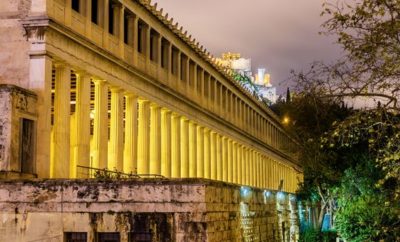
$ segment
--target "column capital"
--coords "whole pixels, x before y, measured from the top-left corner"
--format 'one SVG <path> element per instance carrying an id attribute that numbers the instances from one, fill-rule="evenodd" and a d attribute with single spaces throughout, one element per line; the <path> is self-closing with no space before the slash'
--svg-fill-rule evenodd
<path id="1" fill-rule="evenodd" d="M 131 97 L 136 98 L 138 97 L 138 95 L 132 92 L 128 91 L 124 91 L 124 95 L 127 97 Z"/>
<path id="2" fill-rule="evenodd" d="M 157 103 L 151 102 L 150 103 L 150 107 L 153 108 L 161 108 Z"/>
<path id="3" fill-rule="evenodd" d="M 142 103 L 146 103 L 150 101 L 141 97 L 138 97 L 138 102 Z"/>
<path id="4" fill-rule="evenodd" d="M 66 62 L 57 60 L 58 61 L 54 61 L 53 64 L 55 67 L 56 68 L 63 68 L 67 67 L 67 66 Z"/>
<path id="5" fill-rule="evenodd" d="M 111 92 L 116 93 L 122 92 L 124 90 L 122 88 L 115 86 L 111 86 L 109 87 Z"/>
<path id="6" fill-rule="evenodd" d="M 92 76 L 87 72 L 84 70 L 77 70 L 76 72 L 75 70 L 75 75 L 79 76 L 80 77 L 85 77 L 90 76 L 88 77 Z"/>
<path id="7" fill-rule="evenodd" d="M 174 117 L 181 117 L 181 115 L 175 112 L 173 112 L 170 114 Z"/>
<path id="8" fill-rule="evenodd" d="M 106 84 L 107 82 L 105 80 L 101 79 L 93 78 L 93 82 L 96 84 Z"/>
<path id="9" fill-rule="evenodd" d="M 171 113 L 172 115 L 172 111 L 164 107 L 161 107 L 161 112 L 166 113 Z"/>

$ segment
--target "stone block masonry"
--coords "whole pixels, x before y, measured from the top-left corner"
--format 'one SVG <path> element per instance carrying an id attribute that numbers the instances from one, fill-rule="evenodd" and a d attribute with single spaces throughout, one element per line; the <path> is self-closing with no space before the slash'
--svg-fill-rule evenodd
<path id="1" fill-rule="evenodd" d="M 125 180 L 38 180 L 0 180 L 0 241 L 64 241 L 71 236 L 84 236 L 90 242 L 101 241 L 102 236 L 114 236 L 115 241 L 180 241 L 184 242 L 199 241 L 296 241 L 297 222 L 294 202 L 289 206 L 288 195 L 268 191 L 202 179 L 147 179 Z"/>

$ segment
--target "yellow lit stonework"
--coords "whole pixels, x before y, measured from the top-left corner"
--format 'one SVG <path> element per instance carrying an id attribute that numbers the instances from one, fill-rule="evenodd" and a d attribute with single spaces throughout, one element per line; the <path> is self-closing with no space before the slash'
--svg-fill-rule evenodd
<path id="1" fill-rule="evenodd" d="M 302 177 L 302 167 L 298 164 L 297 143 L 284 130 L 278 117 L 267 107 L 232 78 L 224 67 L 232 61 L 242 58 L 236 53 L 225 53 L 222 59 L 214 59 L 207 50 L 183 31 L 169 18 L 154 6 L 145 1 L 99 1 L 98 9 L 93 10 L 91 0 L 79 1 L 79 9 L 71 9 L 72 1 L 50 0 L 43 1 L 31 0 L 28 19 L 18 22 L 27 32 L 22 38 L 27 45 L 12 46 L 24 53 L 21 69 L 26 68 L 17 76 L 10 75 L 5 82 L 16 83 L 35 92 L 38 96 L 36 130 L 35 172 L 41 178 L 92 178 L 92 174 L 84 174 L 80 167 L 89 167 L 145 175 L 155 175 L 170 178 L 203 178 L 256 187 L 276 190 L 282 179 L 284 192 L 295 192 Z M 264 84 L 269 83 L 269 76 L 265 75 Z"/>

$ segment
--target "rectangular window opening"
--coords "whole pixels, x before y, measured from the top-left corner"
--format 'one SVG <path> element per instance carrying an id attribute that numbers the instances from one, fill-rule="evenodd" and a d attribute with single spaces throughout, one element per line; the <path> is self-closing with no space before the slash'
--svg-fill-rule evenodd
<path id="1" fill-rule="evenodd" d="M 110 34 L 114 34 L 114 16 L 113 3 L 114 5 L 113 1 L 109 1 L 108 12 L 109 10 L 109 28 L 108 30 Z"/>
<path id="2" fill-rule="evenodd" d="M 158 45 L 160 36 L 155 30 L 151 29 L 150 34 L 150 60 L 156 62 L 158 61 L 158 54 L 159 56 Z"/>
<path id="3" fill-rule="evenodd" d="M 128 12 L 126 11 L 124 11 L 124 43 L 128 45 L 130 45 L 131 44 L 129 40 L 130 40 L 129 37 L 131 33 L 131 30 L 129 28 L 129 20 L 130 16 Z"/>
<path id="4" fill-rule="evenodd" d="M 147 31 L 148 27 L 143 21 L 139 20 L 138 23 L 138 33 L 137 40 L 138 42 L 137 49 L 138 47 L 137 51 L 142 54 L 146 54 L 147 35 Z"/>
<path id="5" fill-rule="evenodd" d="M 116 232 L 101 232 L 97 233 L 98 242 L 120 242 L 120 233 Z"/>
<path id="6" fill-rule="evenodd" d="M 182 54 L 181 55 L 181 61 L 180 65 L 181 69 L 180 67 L 181 72 L 180 74 L 181 80 L 185 82 L 187 81 L 188 67 L 187 62 L 188 64 L 188 59 L 186 55 Z"/>
<path id="7" fill-rule="evenodd" d="M 91 13 L 91 21 L 96 24 L 99 24 L 98 17 L 98 0 L 92 0 Z"/>
<path id="8" fill-rule="evenodd" d="M 80 13 L 80 6 L 81 8 L 80 4 L 80 0 L 72 0 L 71 3 L 72 6 L 71 6 L 73 10 L 74 10 L 79 13 Z"/>
<path id="9" fill-rule="evenodd" d="M 177 75 L 178 73 L 178 63 L 179 65 L 178 61 L 179 51 L 177 48 L 173 47 L 172 47 L 171 64 L 171 72 L 173 75 Z"/>
<path id="10" fill-rule="evenodd" d="M 65 242 L 87 242 L 87 233 L 85 232 L 66 232 L 65 235 Z"/>
<path id="11" fill-rule="evenodd" d="M 168 64 L 169 48 L 169 43 L 166 39 L 162 38 L 161 49 L 161 67 L 166 69 L 167 67 L 168 69 Z"/>
<path id="12" fill-rule="evenodd" d="M 20 156 L 21 172 L 24 173 L 33 174 L 34 172 L 34 121 L 32 120 L 27 119 L 23 118 L 21 121 L 21 126 L 20 147 Z"/>

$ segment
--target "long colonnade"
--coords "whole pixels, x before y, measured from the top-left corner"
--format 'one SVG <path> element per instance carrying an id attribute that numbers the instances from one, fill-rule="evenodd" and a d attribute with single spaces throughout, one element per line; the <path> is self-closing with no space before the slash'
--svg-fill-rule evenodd
<path id="1" fill-rule="evenodd" d="M 116 170 L 127 173 L 160 175 L 170 178 L 204 178 L 252 186 L 274 189 L 278 187 L 280 180 L 285 180 L 285 188 L 294 189 L 297 184 L 296 172 L 290 167 L 273 159 L 251 147 L 234 139 L 195 122 L 182 115 L 143 98 L 138 94 L 127 92 L 103 80 L 98 80 L 83 72 L 75 72 L 69 67 L 64 64 L 55 64 L 54 68 L 52 97 L 53 103 L 51 177 L 58 178 L 87 178 L 87 173 L 79 173 L 79 166 Z"/>
<path id="2" fill-rule="evenodd" d="M 31 56 L 31 67 L 36 67 L 31 74 L 34 85 L 41 86 L 43 104 L 39 107 L 39 119 L 38 136 L 39 150 L 37 157 L 41 160 L 47 159 L 46 144 L 51 145 L 49 174 L 52 178 L 80 177 L 77 166 L 116 170 L 129 173 L 161 175 L 174 178 L 199 177 L 277 190 L 282 179 L 284 191 L 294 192 L 302 175 L 299 167 L 295 162 L 297 144 L 283 130 L 278 119 L 272 112 L 221 70 L 198 43 L 181 30 L 155 6 L 143 1 L 89 0 L 47 0 L 46 11 L 51 21 L 45 37 L 47 55 L 43 57 Z M 45 72 L 45 79 L 42 83 L 34 79 L 39 69 Z M 43 123 L 47 124 L 47 117 L 51 120 L 50 131 Z M 46 115 L 51 108 L 51 118 Z M 200 114 L 206 118 L 196 118 Z M 46 162 L 42 162 L 39 166 L 45 166 Z M 52 82 L 49 89 L 47 81 Z M 65 43 L 65 48 L 58 47 Z"/>

